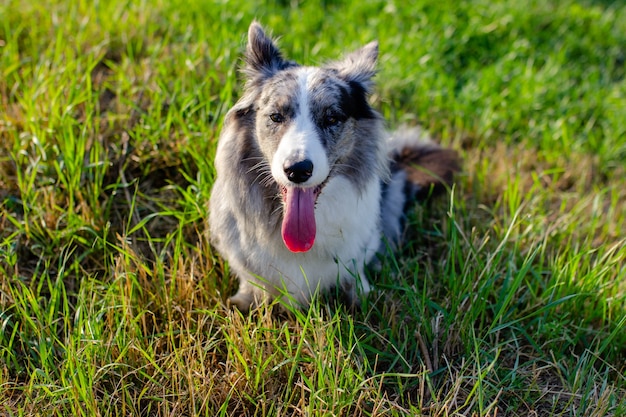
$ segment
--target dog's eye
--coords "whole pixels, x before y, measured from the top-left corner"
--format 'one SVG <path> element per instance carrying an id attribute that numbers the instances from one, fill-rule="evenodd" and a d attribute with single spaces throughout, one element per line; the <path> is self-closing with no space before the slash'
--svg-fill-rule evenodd
<path id="1" fill-rule="evenodd" d="M 325 124 L 325 125 L 330 127 L 339 124 L 340 120 L 339 117 L 333 114 L 328 114 L 330 115 L 326 115 L 324 120 Z"/>
<path id="2" fill-rule="evenodd" d="M 284 122 L 285 118 L 282 114 L 278 113 L 271 113 L 269 117 L 272 122 L 276 123 L 280 123 Z"/>

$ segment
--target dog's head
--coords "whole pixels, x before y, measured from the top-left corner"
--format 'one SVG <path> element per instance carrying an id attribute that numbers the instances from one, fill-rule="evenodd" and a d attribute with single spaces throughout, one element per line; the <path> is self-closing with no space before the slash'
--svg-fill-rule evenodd
<path id="1" fill-rule="evenodd" d="M 349 174 L 356 179 L 378 169 L 379 144 L 368 142 L 379 138 L 363 138 L 365 130 L 373 137 L 371 126 L 379 127 L 379 116 L 368 104 L 367 97 L 375 71 L 379 44 L 373 42 L 337 61 L 322 67 L 306 67 L 284 59 L 279 49 L 258 23 L 253 22 L 249 29 L 244 72 L 247 79 L 245 99 L 254 115 L 255 136 L 260 150 L 270 167 L 272 176 L 282 192 L 284 204 L 282 228 L 283 239 L 288 248 L 295 252 L 307 251 L 312 247 L 315 236 L 315 222 L 314 211 L 317 198 L 332 175 Z M 369 130 L 362 127 L 369 122 Z"/>

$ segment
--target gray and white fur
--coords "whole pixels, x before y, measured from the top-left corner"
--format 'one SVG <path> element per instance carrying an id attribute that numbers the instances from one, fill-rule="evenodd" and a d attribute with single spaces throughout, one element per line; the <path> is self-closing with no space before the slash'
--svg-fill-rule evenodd
<path id="1" fill-rule="evenodd" d="M 422 194 L 446 187 L 458 167 L 457 153 L 432 143 L 417 129 L 406 129 L 390 135 L 385 132 L 381 116 L 369 106 L 367 99 L 376 70 L 378 44 L 373 42 L 335 62 L 319 67 L 301 66 L 284 58 L 274 42 L 257 22 L 253 22 L 249 29 L 244 71 L 246 83 L 243 95 L 226 116 L 215 158 L 216 178 L 209 203 L 209 231 L 212 244 L 226 260 L 239 281 L 239 290 L 229 301 L 243 311 L 270 299 L 287 295 L 283 300 L 288 303 L 306 305 L 315 292 L 339 285 L 350 303 L 358 303 L 358 293 L 367 294 L 371 288 L 363 270 L 388 243 L 395 248 L 400 242 L 406 204 Z"/>

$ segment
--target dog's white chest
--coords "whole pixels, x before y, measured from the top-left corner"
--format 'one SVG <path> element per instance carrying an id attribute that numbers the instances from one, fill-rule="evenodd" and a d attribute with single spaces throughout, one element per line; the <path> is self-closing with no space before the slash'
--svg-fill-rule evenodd
<path id="1" fill-rule="evenodd" d="M 380 208 L 380 183 L 375 179 L 360 193 L 349 180 L 343 177 L 337 177 L 328 182 L 318 200 L 315 212 L 317 227 L 317 235 L 313 248 L 305 253 L 292 253 L 280 242 L 275 242 L 281 248 L 273 251 L 265 265 L 267 278 L 272 280 L 274 285 L 286 288 L 288 292 L 301 301 L 308 299 L 318 289 L 325 289 L 338 284 L 344 277 L 353 280 L 355 276 L 363 274 L 364 268 L 376 252 L 380 242 L 379 216 Z"/>
<path id="2" fill-rule="evenodd" d="M 318 225 L 318 235 L 316 242 L 317 249 L 326 253 L 332 251 L 339 259 L 344 261 L 355 260 L 368 261 L 378 248 L 380 236 L 379 224 L 380 206 L 380 184 L 378 180 L 372 180 L 361 194 L 346 177 L 337 177 L 330 181 L 319 198 L 316 210 L 316 221 Z"/>

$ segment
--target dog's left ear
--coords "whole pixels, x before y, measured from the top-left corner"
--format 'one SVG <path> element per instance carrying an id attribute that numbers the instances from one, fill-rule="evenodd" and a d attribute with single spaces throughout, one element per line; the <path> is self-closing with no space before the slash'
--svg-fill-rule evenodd
<path id="1" fill-rule="evenodd" d="M 372 78 L 376 73 L 376 67 L 379 50 L 377 40 L 366 45 L 360 49 L 347 55 L 340 61 L 331 64 L 327 67 L 337 71 L 338 75 L 349 83 L 355 82 L 361 84 L 366 91 L 369 91 L 372 84 Z"/>

